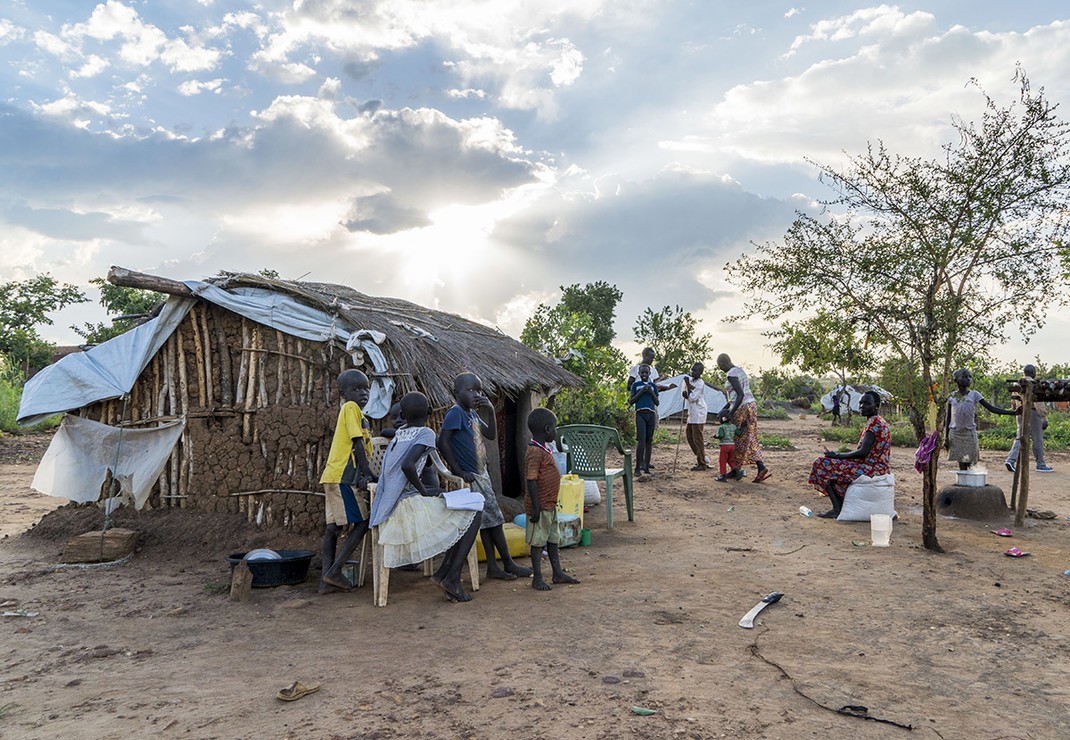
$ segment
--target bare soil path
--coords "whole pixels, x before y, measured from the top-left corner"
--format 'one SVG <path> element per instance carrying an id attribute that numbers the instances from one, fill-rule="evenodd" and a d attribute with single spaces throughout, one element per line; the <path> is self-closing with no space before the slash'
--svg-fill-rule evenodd
<path id="1" fill-rule="evenodd" d="M 418 573 L 395 572 L 387 609 L 372 608 L 370 589 L 318 598 L 314 583 L 255 591 L 250 603 L 230 603 L 224 594 L 227 552 L 258 546 L 319 548 L 316 539 L 263 531 L 236 520 L 156 513 L 123 516 L 145 535 L 133 561 L 116 569 L 51 571 L 68 536 L 99 526 L 98 510 L 63 508 L 29 529 L 57 503 L 29 490 L 35 464 L 23 460 L 0 463 L 0 602 L 34 616 L 0 617 L 0 736 L 15 738 L 91 737 L 558 738 L 1056 738 L 1070 734 L 1070 576 L 1070 454 L 1050 455 L 1056 473 L 1033 476 L 1031 506 L 1056 511 L 1056 520 L 1031 520 L 1009 540 L 991 532 L 1009 522 L 941 521 L 938 534 L 947 554 L 931 554 L 920 547 L 920 477 L 912 470 L 912 449 L 893 450 L 899 516 L 889 549 L 870 548 L 868 526 L 800 517 L 801 503 L 820 512 L 826 502 L 804 483 L 811 462 L 821 449 L 818 419 L 760 423 L 761 430 L 790 437 L 798 449 L 766 452 L 773 478 L 765 483 L 716 484 L 713 473 L 692 473 L 685 443 L 674 475 L 672 446 L 655 450 L 656 474 L 636 484 L 636 522 L 627 522 L 621 495 L 614 531 L 604 529 L 604 505 L 589 510 L 593 546 L 563 550 L 563 561 L 584 583 L 539 594 L 523 582 L 487 582 L 470 604 L 452 605 Z M 771 590 L 787 594 L 763 612 L 752 631 L 738 628 L 738 619 Z M 291 704 L 278 701 L 274 693 L 297 679 L 323 689 Z M 846 705 L 866 706 L 870 716 L 912 726 L 913 730 L 835 713 Z M 1010 477 L 989 452 L 990 481 L 1009 490 Z M 1012 544 L 1033 554 L 1017 560 L 1002 554 Z M 639 717 L 632 706 L 657 710 Z"/>

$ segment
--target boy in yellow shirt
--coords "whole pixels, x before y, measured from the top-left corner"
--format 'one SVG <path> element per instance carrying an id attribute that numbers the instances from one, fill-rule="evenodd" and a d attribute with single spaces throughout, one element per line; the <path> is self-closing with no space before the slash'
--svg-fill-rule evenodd
<path id="1" fill-rule="evenodd" d="M 366 505 L 354 489 L 365 489 L 373 479 L 369 463 L 371 456 L 371 435 L 361 407 L 369 401 L 370 381 L 362 371 L 351 369 L 341 373 L 337 380 L 338 390 L 343 403 L 340 409 L 328 458 L 320 481 L 324 488 L 326 522 L 322 549 L 323 570 L 319 590 L 321 594 L 349 590 L 351 586 L 341 573 L 342 568 L 368 530 Z M 347 529 L 341 552 L 335 557 L 338 536 Z"/>

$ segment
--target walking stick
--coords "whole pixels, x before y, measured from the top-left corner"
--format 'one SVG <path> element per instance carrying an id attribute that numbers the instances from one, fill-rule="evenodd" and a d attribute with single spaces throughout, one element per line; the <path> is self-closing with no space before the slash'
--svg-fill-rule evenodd
<path id="1" fill-rule="evenodd" d="M 674 461 L 672 473 L 675 474 L 677 467 L 678 457 L 679 453 L 680 439 L 684 432 L 684 427 L 686 419 L 686 411 L 681 416 L 681 423 L 677 438 L 675 449 Z"/>

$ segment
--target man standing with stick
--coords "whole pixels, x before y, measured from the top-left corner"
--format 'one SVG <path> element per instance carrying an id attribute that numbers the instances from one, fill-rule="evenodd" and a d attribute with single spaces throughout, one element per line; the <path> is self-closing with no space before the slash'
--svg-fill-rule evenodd
<path id="1" fill-rule="evenodd" d="M 681 393 L 687 404 L 687 420 L 686 435 L 689 445 L 697 460 L 691 471 L 704 471 L 709 469 L 709 462 L 706 456 L 704 437 L 704 428 L 708 411 L 708 407 L 704 396 L 705 384 L 701 377 L 704 370 L 703 363 L 697 362 L 691 367 L 690 375 L 684 376 Z"/>

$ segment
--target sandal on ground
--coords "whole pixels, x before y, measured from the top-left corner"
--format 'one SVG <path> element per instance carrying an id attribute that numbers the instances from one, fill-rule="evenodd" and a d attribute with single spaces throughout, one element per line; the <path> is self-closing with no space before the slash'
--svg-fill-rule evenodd
<path id="1" fill-rule="evenodd" d="M 276 696 L 279 700 L 286 701 L 295 701 L 320 689 L 320 684 L 315 684 L 310 686 L 306 686 L 298 681 L 296 681 L 289 686 L 278 691 Z"/>
<path id="2" fill-rule="evenodd" d="M 757 475 L 753 481 L 753 483 L 760 483 L 770 478 L 771 474 L 770 469 L 766 468 Z"/>
<path id="3" fill-rule="evenodd" d="M 823 513 L 816 515 L 820 518 L 831 519 L 836 519 L 840 513 L 834 510 L 830 510 Z"/>
<path id="4" fill-rule="evenodd" d="M 713 479 L 717 482 L 727 482 L 732 479 L 727 476 L 727 474 L 721 474 Z"/>

